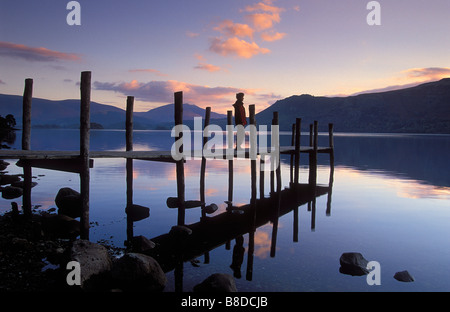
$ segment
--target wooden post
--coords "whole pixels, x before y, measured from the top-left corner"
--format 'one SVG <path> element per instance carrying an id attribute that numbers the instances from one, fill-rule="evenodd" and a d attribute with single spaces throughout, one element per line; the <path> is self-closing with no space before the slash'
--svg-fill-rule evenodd
<path id="1" fill-rule="evenodd" d="M 133 151 L 133 117 L 134 101 L 134 97 L 128 95 L 127 99 L 126 110 L 126 151 Z M 127 211 L 131 211 L 130 210 L 133 204 L 133 158 L 126 158 L 126 179 L 127 187 L 126 191 L 127 201 Z M 127 215 L 127 238 L 129 247 L 134 235 L 132 218 Z"/>
<path id="2" fill-rule="evenodd" d="M 185 221 L 185 187 L 184 164 L 184 158 L 176 162 L 177 186 L 177 195 L 179 204 L 178 211 L 178 225 L 184 225 Z M 178 91 L 180 92 L 175 92 L 174 96 L 175 112 L 174 111 L 175 126 L 182 125 L 183 123 L 183 95 L 182 91 Z M 183 140 L 183 135 L 184 134 L 180 133 L 179 138 L 175 137 L 176 142 L 179 139 Z M 183 155 L 183 147 L 182 143 L 179 152 Z"/>
<path id="3" fill-rule="evenodd" d="M 295 143 L 295 160 L 294 179 L 294 183 L 297 184 L 299 183 L 299 173 L 300 167 L 299 169 L 300 159 L 300 145 L 301 125 L 301 118 L 296 118 Z"/>
<path id="4" fill-rule="evenodd" d="M 276 180 L 277 188 L 276 193 L 274 197 L 275 201 L 274 206 L 274 214 L 273 221 L 272 238 L 270 256 L 275 258 L 276 245 L 278 225 L 279 213 L 281 201 L 281 168 L 280 155 L 278 154 L 276 161 Z M 273 118 L 272 125 L 277 126 L 279 125 L 279 121 L 278 112 L 273 112 Z M 275 149 L 279 150 L 279 140 L 276 144 Z"/>
<path id="5" fill-rule="evenodd" d="M 256 158 L 252 158 L 252 152 L 250 152 L 251 164 L 251 187 L 250 216 L 250 224 L 249 237 L 248 250 L 247 265 L 246 280 L 251 281 L 253 276 L 253 267 L 254 249 L 255 241 L 254 243 L 256 227 L 255 229 L 256 217 L 256 194 L 257 196 L 256 187 Z M 255 105 L 249 105 L 249 117 L 250 125 L 254 125 L 256 128 L 255 111 Z M 251 128 L 250 135 L 250 148 L 252 148 L 252 145 L 256 139 L 256 135 Z"/>
<path id="6" fill-rule="evenodd" d="M 206 162 L 206 158 L 203 155 L 201 165 L 200 182 L 200 201 L 202 202 L 201 211 L 202 209 L 201 215 L 202 219 L 206 217 L 205 206 L 206 208 L 205 189 L 205 178 Z M 206 110 L 205 115 L 204 130 L 203 137 L 202 152 L 202 156 L 203 154 L 203 150 L 205 149 L 205 145 L 207 144 L 208 137 L 205 128 L 209 125 L 210 119 L 211 107 L 207 107 Z"/>
<path id="7" fill-rule="evenodd" d="M 80 156 L 81 160 L 80 179 L 80 189 L 82 205 L 81 218 L 80 238 L 83 239 L 89 240 L 89 187 L 90 183 L 89 160 L 90 136 L 90 104 L 91 82 L 91 71 L 86 71 L 81 73 L 81 77 L 80 90 L 81 94 L 80 111 Z"/>
<path id="8" fill-rule="evenodd" d="M 332 192 L 334 177 L 334 146 L 333 129 L 333 125 L 331 122 L 329 125 L 329 137 L 330 157 L 330 170 L 329 183 L 329 187 L 327 199 L 327 204 L 326 215 L 329 216 L 331 215 L 331 208 Z"/>
<path id="9" fill-rule="evenodd" d="M 330 157 L 330 163 L 334 163 L 334 136 L 333 131 L 334 133 L 333 127 L 333 123 L 329 123 L 329 139 Z"/>
<path id="10" fill-rule="evenodd" d="M 233 158 L 235 157 L 231 157 L 228 161 L 228 194 L 227 209 L 231 212 L 232 203 L 233 199 L 233 171 L 234 173 L 233 166 Z M 234 149 L 234 139 L 233 126 L 232 111 L 227 111 L 227 126 L 229 127 L 228 132 L 228 149 Z"/>
<path id="11" fill-rule="evenodd" d="M 31 150 L 31 111 L 32 101 L 33 79 L 29 78 L 25 80 L 25 85 L 23 97 L 23 112 L 22 141 L 22 150 Z M 32 213 L 31 204 L 31 192 L 32 174 L 32 170 L 28 160 L 24 160 L 23 163 L 24 180 L 23 197 L 23 208 L 24 214 L 26 218 L 30 218 Z"/>
<path id="12" fill-rule="evenodd" d="M 294 155 L 292 152 L 290 155 L 290 183 L 293 183 L 294 179 L 294 172 L 293 168 L 294 164 Z M 291 142 L 291 146 L 295 146 L 295 132 L 296 126 L 297 125 L 293 124 L 292 125 Z"/>

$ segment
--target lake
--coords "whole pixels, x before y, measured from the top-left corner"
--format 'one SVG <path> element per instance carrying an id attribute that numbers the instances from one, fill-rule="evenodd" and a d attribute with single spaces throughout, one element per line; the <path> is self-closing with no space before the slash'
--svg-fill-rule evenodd
<path id="1" fill-rule="evenodd" d="M 243 235 L 245 252 L 240 270 L 241 276 L 235 278 L 238 291 L 298 292 L 306 291 L 450 291 L 450 270 L 446 269 L 450 261 L 450 135 L 374 134 L 335 133 L 334 141 L 335 149 L 334 177 L 331 196 L 323 195 L 316 198 L 314 221 L 310 204 L 298 207 L 298 215 L 291 212 L 279 217 L 275 253 L 271 255 L 273 224 L 269 222 L 256 229 L 255 235 L 251 281 L 246 278 L 249 243 L 249 234 Z M 95 159 L 91 170 L 90 201 L 90 241 L 102 241 L 122 248 L 126 239 L 126 161 L 122 159 Z M 175 164 L 133 160 L 133 203 L 150 207 L 150 217 L 134 223 L 134 235 L 143 235 L 150 239 L 168 232 L 177 222 L 177 210 L 167 208 L 166 199 L 177 195 Z M 227 246 L 221 245 L 209 251 L 207 264 L 204 255 L 198 258 L 198 264 L 184 263 L 183 274 L 183 290 L 188 291 L 213 273 L 240 274 L 232 271 L 234 240 Z M 59 188 L 70 187 L 79 191 L 79 178 L 77 174 L 33 168 L 34 181 L 39 183 L 32 190 L 32 203 L 44 211 L 56 206 L 54 200 Z M 228 162 L 221 160 L 211 160 L 206 163 L 206 204 L 215 203 L 220 207 L 212 216 L 225 213 L 228 188 Z M 37 150 L 79 150 L 79 130 L 58 130 L 32 129 L 31 148 Z M 339 258 L 343 252 L 359 252 L 369 261 L 378 261 L 381 269 L 381 285 L 369 286 L 365 276 L 350 276 L 339 272 Z M 235 160 L 234 165 L 234 205 L 249 204 L 251 196 L 250 160 Z M 169 150 L 174 140 L 169 131 L 134 131 L 134 150 Z M 91 150 L 125 150 L 125 131 L 91 130 Z M 185 165 L 186 199 L 199 200 L 200 160 L 190 160 Z M 329 155 L 319 155 L 317 180 L 319 185 L 328 186 L 330 176 Z M 290 185 L 289 156 L 283 156 L 281 166 L 283 188 Z M 408 270 L 415 279 L 414 283 L 402 283 L 393 278 L 395 272 Z M 308 162 L 306 154 L 301 155 L 300 183 L 308 182 Z M 186 210 L 186 224 L 199 222 L 201 215 L 199 209 Z M 8 211 L 13 200 L 21 206 L 21 198 L 10 200 L 0 198 L 0 213 Z M 168 280 L 166 291 L 175 291 L 174 271 L 166 273 Z M 22 173 L 22 169 L 15 166 L 15 161 L 10 161 L 9 173 Z M 282 132 L 281 145 L 290 145 L 290 135 Z M 326 146 L 328 138 L 325 134 L 319 136 L 319 146 Z M 20 149 L 21 132 L 17 130 L 17 140 L 11 147 Z M 266 173 L 265 194 L 269 193 L 269 175 Z M 298 240 L 294 242 L 295 225 L 298 219 Z M 307 144 L 307 136 L 302 137 L 302 146 Z"/>

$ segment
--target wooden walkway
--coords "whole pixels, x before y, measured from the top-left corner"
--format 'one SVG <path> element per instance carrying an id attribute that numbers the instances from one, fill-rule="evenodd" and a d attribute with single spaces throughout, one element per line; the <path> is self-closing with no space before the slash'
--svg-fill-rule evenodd
<path id="1" fill-rule="evenodd" d="M 174 160 L 171 151 L 133 151 L 133 114 L 134 96 L 127 97 L 127 104 L 125 125 L 126 151 L 90 151 L 90 110 L 91 72 L 82 72 L 80 87 L 81 98 L 80 103 L 80 151 L 36 151 L 30 149 L 31 129 L 31 108 L 33 79 L 26 79 L 23 100 L 22 150 L 0 150 L 0 159 L 19 159 L 18 165 L 23 167 L 24 175 L 23 208 L 25 215 L 31 215 L 31 171 L 33 167 L 71 172 L 80 174 L 80 190 L 82 206 L 80 238 L 89 240 L 89 192 L 90 170 L 93 166 L 95 158 L 122 158 L 127 160 L 127 207 L 132 207 L 132 163 L 133 159 L 142 160 L 168 162 L 176 164 L 177 178 L 177 195 L 179 203 L 178 212 L 178 225 L 184 225 L 185 196 L 184 191 L 184 164 L 186 160 Z M 286 154 L 291 156 L 291 183 L 299 184 L 299 175 L 300 153 L 309 153 L 309 184 L 316 186 L 317 153 L 330 153 L 330 163 L 334 162 L 333 125 L 329 123 L 329 147 L 318 147 L 318 131 L 317 122 L 310 126 L 309 146 L 300 146 L 300 139 L 301 118 L 297 118 L 296 123 L 292 125 L 292 138 L 291 145 L 278 147 L 280 154 Z M 175 125 L 183 125 L 183 102 L 182 91 L 174 94 L 175 111 L 174 115 Z M 234 157 L 228 157 L 224 148 L 222 155 L 229 163 L 228 200 L 230 206 L 232 202 L 233 184 L 233 159 L 239 157 L 235 151 Z M 274 190 L 274 174 L 277 176 L 277 189 L 281 187 L 281 170 L 278 162 L 276 172 L 271 171 L 271 189 Z M 202 152 L 195 154 L 193 150 L 191 155 L 202 155 L 202 169 L 201 189 L 204 189 L 204 174 L 207 158 Z M 256 125 L 255 116 L 255 105 L 249 105 L 249 119 L 251 125 Z M 251 159 L 252 183 L 256 178 L 256 159 Z M 209 122 L 211 109 L 209 106 L 206 110 L 205 123 L 205 129 Z M 260 171 L 260 188 L 264 190 L 264 171 Z M 232 125 L 232 111 L 227 111 L 227 124 Z M 274 112 L 272 124 L 278 126 L 278 112 Z M 250 158 L 250 149 L 245 149 L 244 158 Z M 129 239 L 133 235 L 132 226 L 128 235 Z M 227 146 L 233 146 L 234 142 L 229 141 Z M 176 142 L 182 137 L 175 137 Z M 256 191 L 252 189 L 252 197 Z M 208 140 L 205 136 L 204 143 Z M 260 162 L 264 161 L 262 156 Z"/>

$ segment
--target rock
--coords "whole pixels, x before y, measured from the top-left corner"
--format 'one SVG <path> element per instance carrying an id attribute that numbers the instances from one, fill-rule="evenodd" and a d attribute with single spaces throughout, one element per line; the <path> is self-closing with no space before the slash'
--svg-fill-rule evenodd
<path id="1" fill-rule="evenodd" d="M 75 239 L 80 233 L 80 222 L 68 216 L 60 214 L 49 214 L 42 216 L 42 229 L 45 235 L 49 237 L 61 238 L 70 239 Z"/>
<path id="2" fill-rule="evenodd" d="M 361 253 L 350 252 L 346 253 L 343 253 L 340 258 L 340 264 L 341 266 L 339 270 L 341 273 L 350 275 L 355 276 L 360 276 L 368 274 L 370 272 L 367 268 L 368 261 L 363 257 Z"/>
<path id="3" fill-rule="evenodd" d="M 207 214 L 211 214 L 218 210 L 218 206 L 215 204 L 213 203 L 205 207 L 205 211 Z"/>
<path id="4" fill-rule="evenodd" d="M 24 186 L 24 181 L 18 181 L 11 183 L 11 186 L 18 187 L 22 188 L 23 190 Z M 35 187 L 38 183 L 36 182 L 31 182 L 31 188 Z"/>
<path id="5" fill-rule="evenodd" d="M 149 217 L 149 210 L 151 210 L 147 207 L 142 206 L 134 204 L 129 207 L 126 207 L 125 211 L 127 214 L 127 218 L 129 218 L 133 222 L 139 221 Z"/>
<path id="6" fill-rule="evenodd" d="M 0 185 L 7 185 L 16 182 L 20 181 L 20 177 L 19 175 L 15 175 L 1 174 L 0 177 Z"/>
<path id="7" fill-rule="evenodd" d="M 80 263 L 81 283 L 81 289 L 92 289 L 97 281 L 97 278 L 102 275 L 111 271 L 112 267 L 112 263 L 107 250 L 104 246 L 85 240 L 75 240 L 70 250 L 70 261 L 76 261 Z"/>
<path id="8" fill-rule="evenodd" d="M 414 282 L 414 279 L 406 269 L 405 271 L 397 272 L 395 273 L 394 278 L 399 281 L 404 282 Z"/>
<path id="9" fill-rule="evenodd" d="M 2 189 L 2 197 L 5 199 L 14 199 L 19 197 L 23 195 L 23 189 L 18 187 L 11 186 L 7 186 Z"/>
<path id="10" fill-rule="evenodd" d="M 186 226 L 178 225 L 177 226 L 173 226 L 170 231 L 169 234 L 176 238 L 184 238 L 192 234 L 192 230 Z"/>
<path id="11" fill-rule="evenodd" d="M 4 170 L 8 167 L 9 163 L 3 160 L 0 160 L 0 171 L 3 171 Z"/>
<path id="12" fill-rule="evenodd" d="M 217 273 L 211 275 L 207 278 L 201 283 L 193 287 L 194 292 L 237 292 L 237 290 L 234 278 L 230 275 L 221 273 Z"/>
<path id="13" fill-rule="evenodd" d="M 76 218 L 81 216 L 81 206 L 82 208 L 81 199 L 81 194 L 70 188 L 66 187 L 60 189 L 57 194 L 55 198 L 55 203 L 59 209 L 57 213 L 69 216 L 69 217 Z"/>
<path id="14" fill-rule="evenodd" d="M 133 237 L 132 242 L 132 249 L 134 252 L 143 253 L 152 249 L 155 247 L 155 243 L 147 238 L 141 235 L 139 236 L 137 236 Z"/>
<path id="15" fill-rule="evenodd" d="M 184 202 L 185 209 L 187 209 L 199 207 L 204 203 L 198 200 L 188 200 Z M 166 201 L 167 207 L 170 208 L 178 208 L 179 206 L 179 202 L 178 197 L 168 197 Z"/>
<path id="16" fill-rule="evenodd" d="M 127 253 L 115 262 L 111 273 L 113 280 L 118 283 L 118 287 L 125 290 L 137 290 L 141 291 L 145 290 L 150 291 L 162 291 L 167 283 L 167 279 L 165 274 L 156 260 L 149 256 L 138 253 Z"/>

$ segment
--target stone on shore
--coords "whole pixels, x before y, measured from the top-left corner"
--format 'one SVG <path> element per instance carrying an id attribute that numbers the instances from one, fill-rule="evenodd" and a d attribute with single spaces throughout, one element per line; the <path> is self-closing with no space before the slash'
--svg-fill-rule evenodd
<path id="1" fill-rule="evenodd" d="M 127 253 L 115 262 L 111 274 L 112 278 L 117 285 L 117 287 L 126 291 L 161 291 L 165 288 L 167 281 L 165 274 L 156 260 L 150 256 L 138 253 Z"/>
<path id="2" fill-rule="evenodd" d="M 95 287 L 96 282 L 101 279 L 102 274 L 109 273 L 112 267 L 112 262 L 107 250 L 104 246 L 85 240 L 75 240 L 70 250 L 70 261 L 77 261 L 80 265 L 81 283 L 81 287 L 84 291 Z"/>
<path id="3" fill-rule="evenodd" d="M 60 189 L 57 194 L 55 198 L 55 202 L 58 208 L 58 213 L 69 216 L 69 217 L 76 218 L 81 216 L 81 194 L 70 188 L 66 187 Z"/>
<path id="4" fill-rule="evenodd" d="M 203 283 L 198 284 L 193 288 L 194 292 L 237 292 L 237 290 L 234 278 L 230 274 L 217 273 L 211 275 L 202 282 Z"/>

